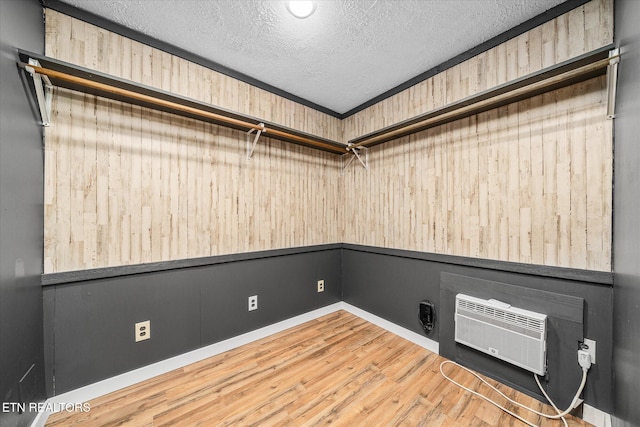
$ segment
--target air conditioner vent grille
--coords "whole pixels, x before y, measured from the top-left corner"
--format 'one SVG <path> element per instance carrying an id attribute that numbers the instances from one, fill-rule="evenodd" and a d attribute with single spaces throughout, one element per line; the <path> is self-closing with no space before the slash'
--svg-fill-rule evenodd
<path id="1" fill-rule="evenodd" d="M 456 294 L 455 324 L 455 341 L 540 375 L 544 375 L 546 368 L 546 315 L 514 307 L 495 300 L 486 300 L 462 294 Z"/>
<path id="2" fill-rule="evenodd" d="M 506 311 L 501 309 L 470 301 L 458 299 L 458 309 L 481 315 L 485 317 L 492 318 L 508 324 L 541 333 L 544 332 L 545 326 L 544 320 L 536 319 L 528 316 Z"/>

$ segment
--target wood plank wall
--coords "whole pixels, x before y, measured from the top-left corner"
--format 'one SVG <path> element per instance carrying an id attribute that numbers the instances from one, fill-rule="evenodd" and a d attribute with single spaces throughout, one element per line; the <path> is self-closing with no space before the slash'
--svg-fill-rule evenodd
<path id="1" fill-rule="evenodd" d="M 605 82 L 600 78 L 371 148 L 369 172 L 353 163 L 342 176 L 340 157 L 268 139 L 260 141 L 254 160 L 246 161 L 244 133 L 60 89 L 55 99 L 53 126 L 45 132 L 45 273 L 337 242 L 344 242 L 518 262 L 611 271 L 612 128 L 605 118 Z M 408 89 L 342 121 L 186 61 L 47 9 L 46 24 L 46 55 L 68 61 L 342 142 L 613 42 L 613 0 L 593 0 L 587 4 Z"/>
<path id="2" fill-rule="evenodd" d="M 455 66 L 343 120 L 345 140 L 349 140 L 426 112 L 525 75 L 556 64 L 606 45 L 613 42 L 613 0 L 593 0 L 588 3 Z"/>
<path id="3" fill-rule="evenodd" d="M 601 119 L 606 116 L 605 78 L 600 78 L 419 133 L 372 148 L 369 157 L 369 171 L 353 166 L 344 174 L 345 187 L 356 189 L 346 201 L 346 210 L 357 213 L 344 232 L 345 242 L 455 255 L 535 264 L 609 271 L 611 251 L 612 152 L 610 123 Z"/>
<path id="4" fill-rule="evenodd" d="M 337 226 L 340 222 L 338 204 L 340 198 L 339 177 L 340 158 L 334 155 L 262 137 L 251 160 L 246 159 L 245 133 L 80 93 L 58 89 L 54 99 L 52 127 L 47 129 L 45 147 L 45 273 L 66 271 L 338 242 Z M 341 140 L 341 124 L 339 120 L 192 63 L 51 10 L 46 10 L 46 55 L 136 81 L 331 139 Z"/>
<path id="5" fill-rule="evenodd" d="M 352 166 L 344 175 L 344 186 L 353 190 L 344 200 L 346 211 L 354 213 L 343 233 L 346 242 L 360 244 L 527 263 L 607 271 L 611 269 L 612 176 L 612 122 L 606 119 L 606 85 L 603 77 L 374 147 L 369 152 L 370 170 Z M 345 140 L 365 134 L 611 43 L 613 24 L 613 1 L 595 0 L 584 5 L 345 119 Z"/>

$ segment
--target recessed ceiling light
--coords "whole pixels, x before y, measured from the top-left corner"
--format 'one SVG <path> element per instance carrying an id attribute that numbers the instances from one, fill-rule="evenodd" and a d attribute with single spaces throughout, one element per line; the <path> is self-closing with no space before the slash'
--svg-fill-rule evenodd
<path id="1" fill-rule="evenodd" d="M 287 1 L 287 8 L 291 14 L 298 18 L 306 18 L 312 14 L 315 10 L 316 6 L 314 1 L 303 1 L 297 0 L 299 1 Z"/>

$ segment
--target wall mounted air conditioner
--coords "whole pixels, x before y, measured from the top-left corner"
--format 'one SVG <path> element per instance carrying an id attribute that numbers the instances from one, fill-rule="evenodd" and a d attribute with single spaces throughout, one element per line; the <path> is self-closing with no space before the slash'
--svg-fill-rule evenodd
<path id="1" fill-rule="evenodd" d="M 513 307 L 508 304 L 494 300 L 485 300 L 462 294 L 457 294 L 456 299 L 455 322 L 455 341 L 540 375 L 544 375 L 546 370 L 546 315 Z"/>

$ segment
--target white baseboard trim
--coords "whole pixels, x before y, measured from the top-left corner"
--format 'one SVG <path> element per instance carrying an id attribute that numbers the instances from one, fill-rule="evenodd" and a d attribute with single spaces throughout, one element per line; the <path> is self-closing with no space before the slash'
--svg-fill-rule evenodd
<path id="1" fill-rule="evenodd" d="M 435 353 L 439 354 L 439 343 L 391 322 L 352 305 L 343 302 L 343 306 L 342 309 L 382 328 L 410 341 L 422 347 Z"/>
<path id="2" fill-rule="evenodd" d="M 597 427 L 612 427 L 612 420 L 611 415 L 605 412 L 584 403 L 583 408 L 583 420 Z"/>

